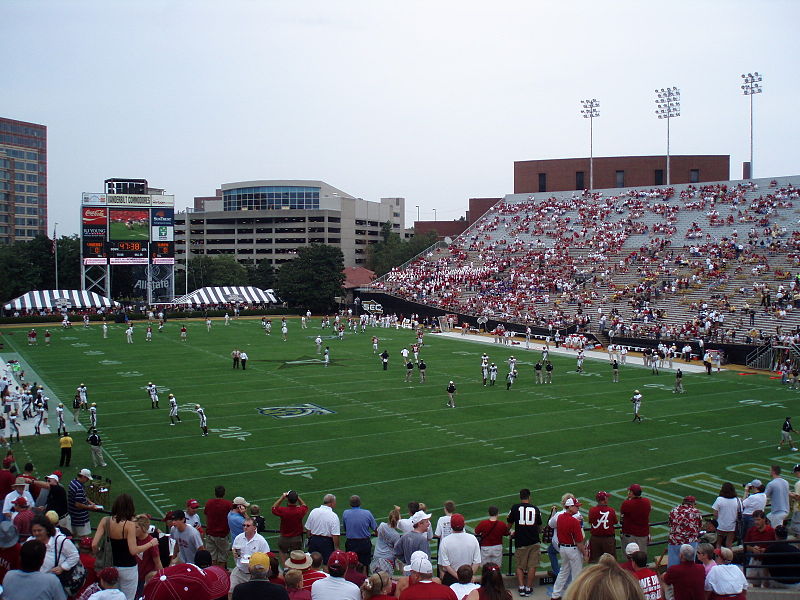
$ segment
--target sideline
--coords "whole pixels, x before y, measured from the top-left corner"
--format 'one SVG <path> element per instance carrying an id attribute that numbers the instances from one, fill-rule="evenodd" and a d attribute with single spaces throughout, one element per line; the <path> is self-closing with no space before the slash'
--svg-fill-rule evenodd
<path id="1" fill-rule="evenodd" d="M 431 335 L 494 346 L 504 349 L 515 349 L 522 353 L 540 351 L 548 344 L 539 339 L 531 340 L 530 347 L 526 349 L 524 340 L 515 345 L 497 344 L 494 337 L 480 334 L 469 334 L 463 335 L 457 332 L 443 332 Z M 705 368 L 701 365 L 681 362 L 677 359 L 673 359 L 673 365 L 678 365 L 671 369 L 667 367 L 658 368 L 665 371 L 676 371 L 678 366 L 686 373 L 705 373 Z M 560 347 L 556 348 L 552 343 L 548 347 L 549 353 L 565 356 L 577 356 L 577 350 Z M 584 350 L 585 357 L 609 362 L 607 351 Z M 631 364 L 644 367 L 644 359 L 640 356 L 633 355 L 629 352 L 625 364 Z"/>

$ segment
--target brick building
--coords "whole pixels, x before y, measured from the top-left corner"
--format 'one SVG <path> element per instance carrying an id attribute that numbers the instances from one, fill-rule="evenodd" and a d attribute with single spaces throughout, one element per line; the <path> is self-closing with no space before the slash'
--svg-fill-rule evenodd
<path id="1" fill-rule="evenodd" d="M 27 241 L 38 235 L 47 235 L 47 128 L 43 125 L 0 117 L 0 243 L 12 243 L 16 241 Z"/>
<path id="2" fill-rule="evenodd" d="M 590 158 L 578 158 L 514 161 L 514 193 L 533 193 L 589 189 L 590 183 Z M 602 189 L 659 185 L 666 184 L 666 156 L 648 156 L 594 157 L 593 162 L 593 189 Z M 675 155 L 670 157 L 670 184 L 725 181 L 730 179 L 730 155 Z"/>

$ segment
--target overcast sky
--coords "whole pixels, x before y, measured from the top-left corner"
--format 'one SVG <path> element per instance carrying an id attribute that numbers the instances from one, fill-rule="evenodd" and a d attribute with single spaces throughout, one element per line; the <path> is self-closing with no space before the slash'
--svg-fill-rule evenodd
<path id="1" fill-rule="evenodd" d="M 749 101 L 740 91 L 742 73 L 756 70 L 764 74 L 763 93 L 755 98 L 755 176 L 798 175 L 799 5 L 798 0 L 542 1 L 229 0 L 0 0 L 0 115 L 48 126 L 49 222 L 59 221 L 59 233 L 77 233 L 80 193 L 101 191 L 107 177 L 141 177 L 175 195 L 178 209 L 192 204 L 193 196 L 210 195 L 224 182 L 260 179 L 319 179 L 363 199 L 405 196 L 409 222 L 419 204 L 422 219 L 454 219 L 464 214 L 469 197 L 497 197 L 513 192 L 513 161 L 589 156 L 589 126 L 580 116 L 579 100 L 594 97 L 602 103 L 594 131 L 594 156 L 664 154 L 666 127 L 654 114 L 654 89 L 674 85 L 681 89 L 682 115 L 671 124 L 672 154 L 731 154 L 731 178 L 741 177 L 741 162 L 749 158 Z"/>

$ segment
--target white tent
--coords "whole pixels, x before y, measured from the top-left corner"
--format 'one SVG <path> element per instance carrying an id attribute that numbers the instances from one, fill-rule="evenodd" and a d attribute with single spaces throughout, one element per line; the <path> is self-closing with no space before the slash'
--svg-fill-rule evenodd
<path id="1" fill-rule="evenodd" d="M 203 287 L 175 300 L 175 304 L 189 304 L 193 305 L 208 304 L 243 303 L 256 304 L 276 304 L 278 301 L 272 289 L 264 290 L 250 286 L 232 286 L 228 287 Z"/>
<path id="2" fill-rule="evenodd" d="M 93 292 L 82 290 L 35 290 L 24 294 L 4 305 L 5 310 L 27 310 L 47 308 L 48 309 L 95 308 L 120 306 L 117 302 Z"/>

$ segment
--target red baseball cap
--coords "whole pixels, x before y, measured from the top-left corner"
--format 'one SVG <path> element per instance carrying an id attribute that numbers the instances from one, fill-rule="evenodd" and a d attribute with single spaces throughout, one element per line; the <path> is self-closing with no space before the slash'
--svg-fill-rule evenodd
<path id="1" fill-rule="evenodd" d="M 596 495 L 596 500 L 599 501 L 607 500 L 610 496 L 609 492 L 603 491 L 598 491 Z"/>
<path id="2" fill-rule="evenodd" d="M 457 530 L 463 530 L 465 526 L 465 520 L 462 514 L 454 513 L 451 517 L 450 522 L 452 529 Z"/>
<path id="3" fill-rule="evenodd" d="M 200 507 L 200 503 L 195 499 L 191 499 L 187 500 L 186 505 L 189 508 L 198 508 Z"/>
<path id="4" fill-rule="evenodd" d="M 346 569 L 348 565 L 348 560 L 347 553 L 340 550 L 335 550 L 329 557 L 327 564 L 330 567 L 338 567 Z"/>
<path id="5" fill-rule="evenodd" d="M 157 572 L 145 586 L 140 600 L 184 600 L 188 598 L 195 600 L 214 600 L 212 593 L 212 587 L 217 583 L 218 575 L 210 575 L 195 565 L 186 563 L 168 567 Z"/>
<path id="6" fill-rule="evenodd" d="M 360 563 L 359 558 L 357 553 L 353 551 L 346 552 L 347 558 L 348 563 L 350 567 L 355 567 Z"/>
<path id="7" fill-rule="evenodd" d="M 629 486 L 628 490 L 634 493 L 634 494 L 641 493 L 642 489 L 640 485 L 638 484 L 631 484 L 633 485 Z"/>

